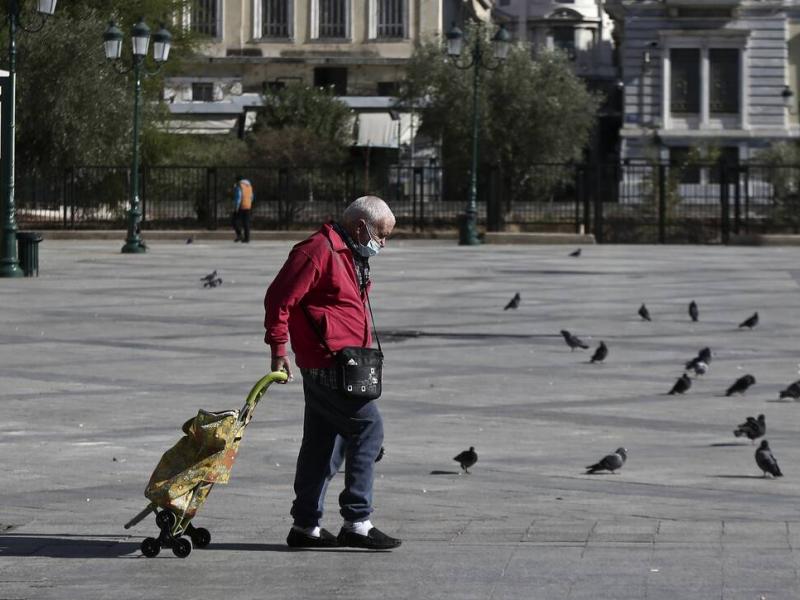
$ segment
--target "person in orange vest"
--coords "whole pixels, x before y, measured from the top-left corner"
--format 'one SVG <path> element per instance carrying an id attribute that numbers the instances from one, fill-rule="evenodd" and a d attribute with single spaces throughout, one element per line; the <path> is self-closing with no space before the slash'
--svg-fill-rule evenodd
<path id="1" fill-rule="evenodd" d="M 249 243 L 250 239 L 250 218 L 252 206 L 254 199 L 253 187 L 250 181 L 241 175 L 237 175 L 234 190 L 234 209 L 232 218 L 232 222 L 236 235 L 235 242 Z"/>

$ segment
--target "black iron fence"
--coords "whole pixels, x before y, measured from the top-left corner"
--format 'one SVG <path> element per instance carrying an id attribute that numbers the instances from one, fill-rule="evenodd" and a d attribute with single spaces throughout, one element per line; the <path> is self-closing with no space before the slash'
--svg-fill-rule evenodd
<path id="1" fill-rule="evenodd" d="M 652 163 L 619 163 L 611 164 L 543 164 L 532 167 L 521 181 L 512 181 L 498 169 L 486 168 L 479 174 L 478 223 L 490 230 L 592 232 L 600 242 L 657 242 L 726 243 L 733 233 L 800 232 L 800 166 L 736 165 L 711 164 L 680 166 Z M 232 189 L 237 173 L 251 179 L 257 196 L 252 215 L 255 228 L 274 229 L 309 228 L 338 215 L 354 197 L 373 193 L 387 200 L 402 227 L 415 230 L 455 228 L 465 209 L 467 176 L 431 166 L 395 167 L 369 172 L 338 167 L 293 169 L 238 167 L 143 167 L 139 173 L 143 229 L 187 227 L 228 227 L 232 210 Z M 57 174 L 18 174 L 16 191 L 17 221 L 24 228 L 101 228 L 125 226 L 131 183 L 131 169 L 123 167 L 76 167 Z"/>

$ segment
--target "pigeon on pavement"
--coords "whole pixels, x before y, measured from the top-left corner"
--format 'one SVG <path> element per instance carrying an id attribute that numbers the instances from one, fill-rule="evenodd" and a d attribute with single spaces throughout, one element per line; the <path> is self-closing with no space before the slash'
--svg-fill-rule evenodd
<path id="1" fill-rule="evenodd" d="M 688 375 L 684 373 L 675 383 L 671 389 L 668 393 L 670 395 L 683 394 L 690 389 L 691 385 L 691 380 Z"/>
<path id="2" fill-rule="evenodd" d="M 782 390 L 779 395 L 779 399 L 787 398 L 791 398 L 795 400 L 800 399 L 800 380 L 798 380 L 789 385 L 786 389 Z"/>
<path id="3" fill-rule="evenodd" d="M 582 251 L 581 248 L 579 248 L 569 254 L 570 257 L 578 257 L 580 256 Z"/>
<path id="4" fill-rule="evenodd" d="M 688 309 L 689 314 L 693 322 L 697 322 L 699 319 L 699 312 L 697 303 L 694 300 L 690 302 Z"/>
<path id="5" fill-rule="evenodd" d="M 755 459 L 758 466 L 764 474 L 764 478 L 768 472 L 774 477 L 779 477 L 783 476 L 776 460 L 772 453 L 767 440 L 763 440 L 755 453 Z"/>
<path id="6" fill-rule="evenodd" d="M 513 309 L 517 309 L 520 303 L 521 298 L 520 293 L 516 293 L 504 308 L 504 310 Z"/>
<path id="7" fill-rule="evenodd" d="M 188 244 L 192 244 L 194 240 L 193 241 L 193 236 L 192 238 L 191 236 L 187 238 L 185 243 Z"/>
<path id="8" fill-rule="evenodd" d="M 751 386 L 756 383 L 755 377 L 749 374 L 748 374 L 741 377 L 734 382 L 727 390 L 725 395 L 730 396 L 736 393 L 744 394 L 745 391 Z"/>
<path id="9" fill-rule="evenodd" d="M 599 362 L 603 362 L 608 354 L 608 348 L 602 340 L 598 347 L 590 360 L 591 363 Z"/>
<path id="10" fill-rule="evenodd" d="M 651 321 L 651 317 L 649 312 L 647 308 L 643 302 L 638 312 L 639 316 L 643 319 L 647 321 Z"/>
<path id="11" fill-rule="evenodd" d="M 624 447 L 620 447 L 613 453 L 605 456 L 601 460 L 594 464 L 586 467 L 586 474 L 593 474 L 599 471 L 607 471 L 614 472 L 619 469 L 625 464 L 627 457 L 627 451 Z"/>
<path id="12" fill-rule="evenodd" d="M 469 450 L 465 450 L 455 456 L 453 460 L 457 461 L 465 472 L 469 473 L 468 469 L 473 466 L 477 462 L 478 458 L 475 448 L 471 446 Z"/>
<path id="13" fill-rule="evenodd" d="M 711 361 L 711 352 L 710 348 L 706 347 L 699 351 L 698 355 L 685 363 L 685 370 L 687 371 L 694 370 L 696 375 L 705 374 Z"/>
<path id="14" fill-rule="evenodd" d="M 573 352 L 577 348 L 588 349 L 589 347 L 586 343 L 576 336 L 572 335 L 569 331 L 565 330 L 560 331 L 566 342 Z"/>
<path id="15" fill-rule="evenodd" d="M 765 435 L 766 431 L 765 416 L 760 413 L 756 419 L 751 416 L 748 416 L 745 422 L 741 423 L 734 431 L 734 435 L 737 437 L 745 436 L 752 441 Z"/>
<path id="16" fill-rule="evenodd" d="M 755 313 L 746 319 L 746 320 L 739 324 L 738 328 L 748 327 L 746 328 L 753 329 L 757 325 L 759 321 L 759 316 L 757 311 Z"/>
<path id="17" fill-rule="evenodd" d="M 214 271 L 208 274 L 201 278 L 201 281 L 211 281 L 217 278 L 217 270 L 214 270 Z"/>

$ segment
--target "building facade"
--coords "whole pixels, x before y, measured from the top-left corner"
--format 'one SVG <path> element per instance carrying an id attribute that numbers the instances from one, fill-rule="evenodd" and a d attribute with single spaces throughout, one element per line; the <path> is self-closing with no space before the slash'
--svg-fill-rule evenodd
<path id="1" fill-rule="evenodd" d="M 696 158 L 721 159 L 730 164 L 752 159 L 757 152 L 775 142 L 794 140 L 800 137 L 797 106 L 797 50 L 798 30 L 795 9 L 789 3 L 770 1 L 700 0 L 624 1 L 608 6 L 621 28 L 621 74 L 624 85 L 623 122 L 620 153 L 623 159 L 656 159 L 679 162 L 692 152 Z M 711 175 L 698 173 L 696 182 Z"/>

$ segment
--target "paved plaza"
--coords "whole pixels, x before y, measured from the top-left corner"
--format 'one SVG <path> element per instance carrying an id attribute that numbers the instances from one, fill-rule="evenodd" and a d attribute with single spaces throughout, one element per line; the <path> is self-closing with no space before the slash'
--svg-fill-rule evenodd
<path id="1" fill-rule="evenodd" d="M 141 557 L 140 540 L 157 532 L 152 516 L 129 531 L 122 525 L 146 505 L 143 489 L 161 454 L 179 439 L 181 424 L 198 411 L 237 408 L 267 367 L 268 350 L 263 341 L 263 293 L 292 246 L 289 242 L 152 242 L 146 256 L 120 255 L 121 240 L 45 240 L 40 247 L 40 278 L 0 280 L 0 459 L 5 475 L 0 491 L 0 599 L 219 598 L 474 599 L 797 599 L 800 595 L 800 402 L 778 400 L 779 390 L 800 377 L 800 248 L 584 246 L 581 258 L 568 257 L 574 246 L 457 246 L 451 241 L 395 241 L 373 263 L 375 315 L 386 355 L 383 398 L 386 456 L 377 468 L 374 524 L 404 540 L 402 548 L 382 554 L 355 550 L 289 551 L 285 545 L 303 409 L 301 382 L 269 388 L 243 441 L 229 486 L 216 486 L 195 522 L 211 530 L 212 544 L 181 560 L 166 549 L 153 560 Z M 762 479 L 750 441 L 731 434 L 738 422 L 765 413 L 768 439 L 785 477 Z M 666 395 L 687 361 L 706 345 L 714 350 L 710 370 L 683 396 Z M 628 448 L 628 463 L 616 474 L 584 475 L 584 467 L 620 446 Z M 323 526 L 337 533 L 340 475 L 332 485 Z M 480 462 L 463 476 L 451 457 L 474 445 Z M 748 372 L 758 381 L 744 396 L 724 397 L 725 388 Z M 559 333 L 566 328 L 590 343 L 592 350 L 570 352 Z M 606 364 L 589 364 L 590 353 L 602 339 L 610 347 Z M 204 289 L 199 278 L 216 268 L 224 284 Z M 736 326 L 757 309 L 762 321 L 752 332 Z M 686 307 L 693 298 L 700 306 L 700 322 L 691 323 Z M 523 297 L 518 310 L 501 310 L 516 291 Z M 645 301 L 654 320 L 645 323 L 636 314 Z"/>

